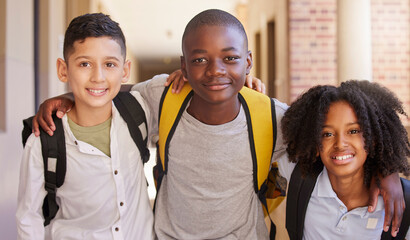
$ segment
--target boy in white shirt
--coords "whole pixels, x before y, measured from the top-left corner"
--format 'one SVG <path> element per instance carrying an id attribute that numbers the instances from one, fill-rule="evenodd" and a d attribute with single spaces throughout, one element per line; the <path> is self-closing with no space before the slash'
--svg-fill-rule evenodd
<path id="1" fill-rule="evenodd" d="M 122 83 L 128 81 L 131 63 L 126 58 L 125 38 L 118 24 L 102 13 L 83 15 L 73 19 L 66 31 L 64 43 L 64 59 L 57 59 L 57 71 L 59 79 L 63 82 L 68 82 L 72 90 L 76 104 L 68 114 L 62 119 L 66 145 L 67 168 L 64 184 L 55 192 L 59 209 L 54 219 L 45 227 L 42 211 L 43 201 L 46 195 L 41 141 L 32 134 L 27 141 L 24 151 L 21 167 L 18 201 L 17 217 L 18 239 L 153 239 L 153 216 L 147 192 L 147 186 L 140 153 L 131 136 L 126 123 L 119 114 L 112 101 L 119 91 Z M 139 101 L 149 120 L 149 113 L 140 95 L 135 92 L 131 94 Z"/>

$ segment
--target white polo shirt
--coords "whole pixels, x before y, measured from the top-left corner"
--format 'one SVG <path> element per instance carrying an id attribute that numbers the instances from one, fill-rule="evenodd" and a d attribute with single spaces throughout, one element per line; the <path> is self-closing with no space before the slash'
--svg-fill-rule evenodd
<path id="1" fill-rule="evenodd" d="M 303 239 L 308 240 L 354 240 L 358 239 L 363 240 L 371 240 L 380 239 L 383 230 L 384 216 L 385 212 L 383 200 L 381 196 L 379 196 L 375 211 L 372 213 L 367 212 L 367 206 L 358 208 L 348 211 L 344 203 L 338 198 L 331 185 L 326 168 L 319 174 L 308 205 L 304 224 Z M 289 182 L 291 174 L 295 166 L 295 163 L 289 163 L 286 158 L 279 159 L 279 170 L 281 175 L 286 178 Z M 410 239 L 410 231 L 408 231 L 405 239 Z"/>

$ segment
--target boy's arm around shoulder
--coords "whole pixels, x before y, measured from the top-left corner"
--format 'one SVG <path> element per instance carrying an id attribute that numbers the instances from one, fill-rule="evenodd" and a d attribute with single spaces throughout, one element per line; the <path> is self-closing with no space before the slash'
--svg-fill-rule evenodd
<path id="1" fill-rule="evenodd" d="M 44 171 L 40 139 L 31 134 L 27 141 L 26 145 L 24 149 L 20 169 L 20 176 L 18 194 L 18 198 L 16 215 L 17 231 L 18 239 L 44 239 L 44 219 L 42 213 L 42 205 L 46 192 L 44 188 Z"/>
<path id="2" fill-rule="evenodd" d="M 164 85 L 167 79 L 168 75 L 166 74 L 162 74 L 153 77 L 152 79 L 141 82 L 136 84 L 132 86 L 131 91 L 137 91 L 141 96 L 146 104 L 147 108 L 146 112 L 149 110 L 150 118 L 147 117 L 149 133 L 149 142 L 154 144 L 157 140 L 158 132 L 158 124 L 159 106 L 162 94 L 165 88 Z"/>

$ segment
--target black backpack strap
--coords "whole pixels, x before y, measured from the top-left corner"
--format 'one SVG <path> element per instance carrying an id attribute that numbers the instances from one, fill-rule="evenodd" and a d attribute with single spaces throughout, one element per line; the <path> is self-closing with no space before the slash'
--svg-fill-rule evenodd
<path id="1" fill-rule="evenodd" d="M 47 194 L 44 200 L 43 205 L 43 215 L 45 219 L 44 226 L 47 226 L 50 222 L 55 216 L 59 208 L 59 207 L 56 201 L 56 191 L 64 182 L 66 171 L 66 147 L 65 142 L 64 131 L 61 119 L 53 115 L 53 120 L 56 127 L 53 136 L 49 136 L 47 133 L 40 129 L 40 136 L 42 148 L 43 161 L 44 165 L 45 189 Z"/>
<path id="2" fill-rule="evenodd" d="M 391 234 L 391 227 L 390 227 L 388 232 L 383 232 L 381 236 L 381 240 L 404 240 L 408 231 L 410 223 L 410 180 L 405 179 L 401 177 L 401 182 L 403 190 L 405 202 L 406 207 L 404 211 L 402 220 L 401 224 L 399 228 L 399 231 L 396 237 L 392 237 Z"/>
<path id="3" fill-rule="evenodd" d="M 135 143 L 139 150 L 143 163 L 146 163 L 149 159 L 150 153 L 147 147 L 148 135 L 148 128 L 145 113 L 139 102 L 135 98 L 131 93 L 127 92 L 119 92 L 117 96 L 113 100 L 113 101 L 121 116 L 127 124 L 130 134 Z M 143 136 L 142 129 L 145 130 L 145 136 Z"/>
<path id="4" fill-rule="evenodd" d="M 22 140 L 23 147 L 25 147 L 26 142 L 29 137 L 32 133 L 32 121 L 34 116 L 31 117 L 23 120 Z"/>
<path id="5" fill-rule="evenodd" d="M 239 102 L 240 101 L 245 112 L 246 119 L 248 128 L 248 136 L 251 149 L 251 153 L 253 166 L 254 172 L 253 170 L 254 188 L 255 192 L 258 196 L 258 197 L 268 216 L 271 224 L 269 238 L 271 240 L 275 240 L 276 232 L 276 227 L 271 218 L 269 213 L 269 209 L 266 195 L 268 191 L 268 183 L 269 176 L 266 176 L 266 180 L 261 184 L 259 190 L 258 181 L 258 170 L 257 172 L 259 161 L 258 163 L 257 154 L 255 149 L 255 145 L 253 129 L 250 110 L 248 105 L 243 95 L 238 93 Z M 269 160 L 272 159 L 273 154 L 275 147 L 277 134 L 276 113 L 275 105 L 274 100 L 270 97 L 271 117 L 272 121 L 273 139 L 273 143 L 271 155 Z"/>
<path id="6" fill-rule="evenodd" d="M 170 97 L 169 94 L 171 94 L 172 84 L 164 88 L 160 101 L 159 107 L 158 120 L 159 136 L 165 138 L 164 149 L 164 159 L 161 159 L 161 153 L 160 142 L 157 142 L 157 153 L 156 164 L 153 168 L 153 175 L 156 187 L 157 193 L 159 192 L 163 177 L 167 173 L 168 167 L 168 157 L 169 145 L 178 124 L 189 102 L 193 95 L 193 92 L 190 86 L 185 83 L 184 89 L 182 91 L 186 91 L 186 95 L 181 92 L 177 95 L 183 99 L 180 103 L 174 102 L 175 98 L 167 101 L 165 101 L 167 96 Z M 163 123 L 172 125 L 168 132 L 164 133 L 160 126 L 161 120 L 161 114 L 164 106 L 164 102 L 168 104 L 168 108 L 170 103 L 177 107 L 178 107 L 177 112 L 175 118 L 170 118 L 174 120 L 172 123 L 168 122 Z M 155 213 L 155 209 L 157 198 L 156 196 L 153 209 Z M 167 113 L 176 109 L 172 109 L 166 108 Z M 162 132 L 166 135 L 161 135 Z M 164 118 L 169 118 L 169 114 L 168 116 Z"/>
<path id="7" fill-rule="evenodd" d="M 269 177 L 272 173 L 270 171 L 266 181 L 261 185 L 261 187 L 258 192 L 258 197 L 265 209 L 270 220 L 270 228 L 269 239 L 271 240 L 275 240 L 276 234 L 276 226 L 270 216 L 269 210 L 267 202 L 267 193 L 269 189 L 275 189 L 276 185 L 274 186 L 270 185 Z M 274 101 L 271 97 L 271 111 L 273 135 L 273 142 L 272 157 L 275 150 L 277 135 L 276 111 Z"/>
<path id="8" fill-rule="evenodd" d="M 310 197 L 316 183 L 317 177 L 323 168 L 322 169 L 318 168 L 317 172 L 315 172 L 313 176 L 307 176 L 304 178 L 302 178 L 302 174 L 298 163 L 293 170 L 289 184 L 287 199 L 286 212 L 286 226 L 290 240 L 302 240 L 305 216 Z"/>
<path id="9" fill-rule="evenodd" d="M 56 191 L 64 182 L 66 171 L 66 149 L 63 125 L 61 119 L 53 115 L 53 120 L 56 127 L 53 136 L 49 136 L 46 132 L 40 129 L 40 136 L 42 151 L 44 169 L 45 189 L 48 192 L 44 199 L 42 210 L 44 218 L 44 226 L 47 226 L 55 216 L 59 208 L 59 207 L 56 201 Z M 26 142 L 32 131 L 32 121 L 33 117 L 23 120 L 23 125 L 22 138 L 23 146 L 25 146 Z"/>

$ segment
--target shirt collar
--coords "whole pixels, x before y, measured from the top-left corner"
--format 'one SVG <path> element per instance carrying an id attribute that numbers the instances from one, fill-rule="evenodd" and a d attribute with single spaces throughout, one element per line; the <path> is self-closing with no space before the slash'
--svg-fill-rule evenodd
<path id="1" fill-rule="evenodd" d="M 318 197 L 327 198 L 333 198 L 337 199 L 340 203 L 342 203 L 340 199 L 338 198 L 331 185 L 328 174 L 327 169 L 324 167 L 322 172 L 319 175 L 316 182 L 317 194 Z M 382 196 L 379 195 L 378 198 L 377 204 L 374 213 L 384 210 L 384 204 Z M 361 207 L 366 211 L 363 211 L 361 215 L 365 217 L 370 213 L 367 211 L 367 207 Z"/>

